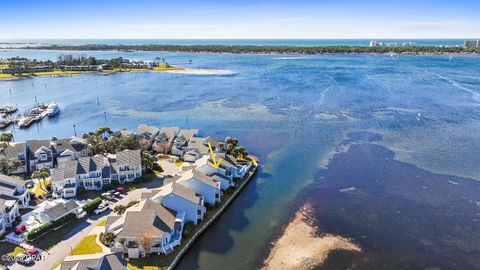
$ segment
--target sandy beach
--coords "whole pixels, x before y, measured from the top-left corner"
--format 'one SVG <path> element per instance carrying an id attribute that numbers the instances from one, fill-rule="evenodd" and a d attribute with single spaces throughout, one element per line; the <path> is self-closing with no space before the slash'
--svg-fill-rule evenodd
<path id="1" fill-rule="evenodd" d="M 262 268 L 264 270 L 285 269 L 283 270 L 306 269 L 311 269 L 323 263 L 331 251 L 338 249 L 357 251 L 362 249 L 345 238 L 328 234 L 318 237 L 316 235 L 317 228 L 311 226 L 309 221 L 312 219 L 310 213 L 312 208 L 308 205 L 304 205 L 296 214 L 293 220 L 286 228 L 283 235 L 274 243 L 271 251 Z"/>
<path id="2" fill-rule="evenodd" d="M 233 74 L 234 72 L 227 70 L 208 69 L 190 68 L 183 68 L 185 69 L 173 70 L 165 70 L 165 72 L 182 74 L 197 75 L 226 75 Z"/>

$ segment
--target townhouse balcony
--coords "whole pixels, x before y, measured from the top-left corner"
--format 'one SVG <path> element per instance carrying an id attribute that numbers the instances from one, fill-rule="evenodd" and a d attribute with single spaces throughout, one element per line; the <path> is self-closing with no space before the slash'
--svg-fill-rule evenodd
<path id="1" fill-rule="evenodd" d="M 68 183 L 64 185 L 63 188 L 65 189 L 76 188 L 76 183 Z"/>

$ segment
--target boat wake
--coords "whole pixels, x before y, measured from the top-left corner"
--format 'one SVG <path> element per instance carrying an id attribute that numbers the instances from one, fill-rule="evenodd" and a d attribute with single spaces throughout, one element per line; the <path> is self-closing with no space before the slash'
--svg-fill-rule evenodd
<path id="1" fill-rule="evenodd" d="M 431 72 L 426 72 L 437 77 L 441 79 L 450 83 L 454 87 L 469 93 L 473 96 L 472 97 L 475 101 L 480 103 L 480 93 L 477 92 L 469 88 L 465 87 L 461 85 L 457 82 L 451 79 L 437 73 Z"/>

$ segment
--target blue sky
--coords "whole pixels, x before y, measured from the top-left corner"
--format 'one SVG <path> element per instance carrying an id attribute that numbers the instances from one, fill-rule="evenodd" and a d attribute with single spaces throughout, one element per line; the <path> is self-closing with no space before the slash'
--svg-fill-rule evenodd
<path id="1" fill-rule="evenodd" d="M 42 1 L 5 1 L 0 4 L 0 39 L 37 38 L 154 38 L 183 38 L 188 39 L 217 38 L 229 39 L 236 38 L 304 38 L 308 39 L 333 38 L 469 38 L 480 37 L 480 0 L 457 0 L 453 1 L 437 0 L 396 0 L 352 0 L 288 1 L 210 1 L 206 0 L 188 1 L 143 0 L 127 1 L 94 0 L 76 1 Z"/>

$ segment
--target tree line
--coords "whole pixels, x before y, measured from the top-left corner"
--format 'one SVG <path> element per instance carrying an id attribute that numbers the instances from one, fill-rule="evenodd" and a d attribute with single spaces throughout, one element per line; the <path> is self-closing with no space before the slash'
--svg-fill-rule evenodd
<path id="1" fill-rule="evenodd" d="M 28 46 L 24 49 L 63 50 L 76 50 L 80 51 L 93 50 L 98 50 L 137 51 L 170 51 L 181 52 L 204 53 L 231 53 L 238 54 L 242 53 L 259 54 L 333 54 L 337 53 L 348 54 L 383 53 L 396 53 L 425 54 L 430 53 L 434 54 L 455 53 L 472 53 L 476 54 L 480 53 L 480 48 L 452 47 L 428 46 L 382 47 L 356 46 L 348 46 L 344 45 L 334 46 L 293 46 L 271 45 L 152 45 L 116 45 L 93 44 L 89 45 L 49 45 L 32 47 Z"/>

